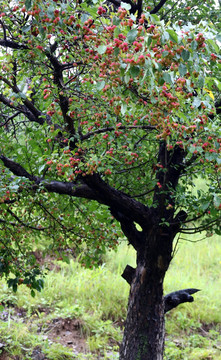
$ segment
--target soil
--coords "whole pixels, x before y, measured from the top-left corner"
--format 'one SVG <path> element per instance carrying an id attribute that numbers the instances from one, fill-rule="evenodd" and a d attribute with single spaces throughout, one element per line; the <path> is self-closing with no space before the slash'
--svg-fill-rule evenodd
<path id="1" fill-rule="evenodd" d="M 54 264 L 54 262 L 56 259 L 56 257 L 51 255 L 51 254 L 44 255 L 40 250 L 35 250 L 37 251 L 33 251 L 32 254 L 33 255 L 35 256 L 37 264 L 42 268 L 43 268 L 47 269 L 51 271 L 52 270 L 59 271 L 60 269 L 60 267 L 56 264 Z"/>
<path id="2" fill-rule="evenodd" d="M 82 329 L 82 324 L 79 320 L 75 319 L 67 318 L 56 318 L 51 321 L 44 330 L 43 335 L 44 339 L 52 343 L 58 343 L 62 345 L 71 349 L 74 355 L 76 355 L 79 353 L 87 353 L 88 349 Z M 14 320 L 18 319 L 21 321 L 22 318 L 25 323 L 26 317 L 26 312 L 21 309 L 14 307 L 11 316 Z M 11 357 L 4 349 L 4 343 L 0 344 L 0 360 L 21 360 L 21 357 Z M 45 360 L 47 359 L 43 353 L 42 353 L 40 348 L 33 349 L 32 358 L 34 360 Z M 7 321 L 9 313 L 7 307 L 6 310 L 2 314 L 0 320 Z M 38 312 L 48 313 L 48 309 L 40 308 L 39 307 Z M 42 328 L 40 324 L 38 333 L 42 333 Z"/>
<path id="3" fill-rule="evenodd" d="M 6 352 L 4 352 L 0 354 L 0 360 L 9 360 L 9 358 Z"/>
<path id="4" fill-rule="evenodd" d="M 48 339 L 53 342 L 56 342 L 72 349 L 74 353 L 86 353 L 88 350 L 82 331 L 82 326 L 79 320 L 75 319 L 66 318 L 66 319 L 59 318 L 57 319 L 53 319 L 48 328 L 46 333 L 45 333 Z"/>

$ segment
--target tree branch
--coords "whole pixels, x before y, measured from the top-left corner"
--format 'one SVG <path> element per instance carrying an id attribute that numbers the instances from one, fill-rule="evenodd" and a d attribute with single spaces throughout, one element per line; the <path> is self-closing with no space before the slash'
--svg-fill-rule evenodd
<path id="1" fill-rule="evenodd" d="M 157 130 L 155 126 L 147 125 L 135 125 L 127 126 L 121 125 L 123 126 L 113 127 L 108 127 L 100 129 L 98 129 L 92 132 L 90 132 L 84 135 L 82 135 L 81 139 L 82 141 L 87 139 L 96 134 L 102 134 L 100 133 L 110 132 L 116 130 L 134 129 L 152 130 Z"/>
<path id="2" fill-rule="evenodd" d="M 201 290 L 193 288 L 188 288 L 190 289 L 186 289 L 173 292 L 168 294 L 164 296 L 164 302 L 165 306 L 164 311 L 166 313 L 181 304 L 187 302 L 193 302 L 194 300 L 193 296 L 190 296 L 193 294 Z M 121 276 L 127 281 L 129 285 L 131 285 L 134 277 L 135 275 L 136 269 L 132 267 L 129 265 L 127 265 L 124 270 Z"/>
<path id="3" fill-rule="evenodd" d="M 132 282 L 135 274 L 136 269 L 130 266 L 131 265 L 126 265 L 126 266 L 121 276 L 127 281 L 130 286 Z"/>
<path id="4" fill-rule="evenodd" d="M 14 175 L 27 178 L 32 182 L 31 189 L 34 190 L 41 186 L 49 192 L 84 198 L 91 200 L 95 200 L 111 208 L 111 211 L 118 214 L 121 213 L 124 219 L 126 218 L 139 224 L 143 229 L 152 225 L 152 213 L 148 207 L 133 199 L 128 195 L 112 187 L 107 183 L 97 174 L 90 175 L 80 178 L 79 183 L 55 181 L 48 180 L 29 174 L 21 165 L 6 157 L 2 154 L 0 157 L 4 164 Z"/>
<path id="5" fill-rule="evenodd" d="M 45 118 L 44 120 L 45 115 L 35 108 L 33 104 L 28 100 L 26 100 L 24 101 L 25 105 L 21 105 L 15 106 L 11 103 L 11 101 L 2 94 L 0 94 L 0 102 L 1 102 L 8 107 L 15 110 L 24 115 L 32 122 L 36 122 L 41 125 L 45 122 Z"/>
<path id="6" fill-rule="evenodd" d="M 24 101 L 23 102 L 24 105 L 21 105 L 17 107 L 18 109 L 20 108 L 24 115 L 25 114 L 29 119 L 30 120 L 31 118 L 33 122 L 34 121 L 40 124 L 42 124 L 44 123 L 44 119 L 42 117 L 42 113 L 34 106 L 32 102 L 25 97 Z M 1 80 L 9 86 L 16 94 L 20 94 L 22 93 L 18 87 L 18 86 L 13 84 L 7 79 L 3 77 L 1 77 Z M 0 100 L 6 104 L 8 107 L 8 103 L 10 103 L 10 100 L 9 100 L 2 95 L 0 98 Z M 31 113 L 32 115 L 31 117 L 30 115 Z"/>
<path id="7" fill-rule="evenodd" d="M 138 250 L 139 246 L 143 243 L 143 236 L 142 232 L 137 230 L 135 225 L 133 221 L 132 221 L 127 217 L 125 216 L 120 212 L 115 209 L 115 210 L 110 209 L 112 214 L 115 218 L 116 220 L 120 222 L 121 227 L 124 234 L 127 238 L 129 242 L 134 248 L 136 250 Z"/>
<path id="8" fill-rule="evenodd" d="M 156 14 L 163 6 L 168 0 L 162 0 L 157 4 L 159 5 L 156 5 L 154 9 L 150 11 L 150 14 Z"/>
<path id="9" fill-rule="evenodd" d="M 130 11 L 129 9 L 130 14 L 136 14 L 134 13 L 138 12 L 138 18 L 139 18 L 142 12 L 142 0 L 138 0 L 137 3 L 135 3 L 131 0 L 125 0 L 122 2 L 129 4 L 131 7 Z M 113 0 L 108 0 L 108 2 L 112 3 L 116 8 L 120 7 L 121 3 L 121 1 Z"/>
<path id="10" fill-rule="evenodd" d="M 221 113 L 221 99 L 219 100 L 215 103 L 216 113 L 219 114 Z"/>
<path id="11" fill-rule="evenodd" d="M 41 227 L 35 227 L 23 222 L 20 218 L 9 209 L 7 209 L 7 212 L 16 219 L 18 223 L 11 222 L 12 221 L 8 221 L 1 219 L 0 218 L 0 223 L 1 223 L 15 227 L 17 227 L 19 222 L 20 226 L 21 225 L 24 227 L 34 230 L 40 231 L 44 231 L 49 229 L 49 227 L 39 228 Z"/>
<path id="12" fill-rule="evenodd" d="M 204 231 L 209 229 L 216 223 L 220 222 L 221 218 L 221 216 L 218 217 L 208 222 L 203 225 L 190 228 L 182 228 L 178 231 L 181 233 L 188 234 L 193 234 Z"/>
<path id="13" fill-rule="evenodd" d="M 4 156 L 5 155 L 0 155 L 0 160 L 2 160 L 5 166 L 6 167 L 15 175 L 20 177 L 24 177 L 29 179 L 30 181 L 37 182 L 37 177 L 34 176 L 30 174 L 19 164 Z"/>
<path id="14" fill-rule="evenodd" d="M 4 156 L 5 155 L 0 155 L 0 160 L 2 160 L 5 166 L 15 175 L 20 177 L 24 177 L 28 179 L 33 183 L 31 187 L 33 190 L 37 187 L 42 186 L 49 192 L 84 198 L 92 200 L 97 200 L 97 198 L 92 191 L 87 185 L 83 184 L 77 184 L 68 182 L 52 181 L 46 180 L 36 176 L 30 174 L 19 164 Z"/>
<path id="15" fill-rule="evenodd" d="M 9 40 L 0 40 L 0 46 L 7 47 L 13 49 L 29 49 L 29 47 L 28 46 L 23 44 L 19 44 L 13 41 Z"/>
<path id="16" fill-rule="evenodd" d="M 146 206 L 132 198 L 127 194 L 112 187 L 101 178 L 99 174 L 84 176 L 83 180 L 93 191 L 95 195 L 100 200 L 98 201 L 110 207 L 112 213 L 121 213 L 121 216 L 128 218 L 130 221 L 138 223 L 143 229 L 151 227 L 153 223 L 152 214 L 151 210 Z"/>
<path id="17" fill-rule="evenodd" d="M 193 302 L 194 300 L 193 296 L 190 295 L 193 294 L 201 290 L 197 289 L 191 288 L 188 289 L 186 289 L 177 291 L 170 293 L 164 297 L 165 307 L 165 313 L 176 307 L 181 304 L 187 302 Z"/>

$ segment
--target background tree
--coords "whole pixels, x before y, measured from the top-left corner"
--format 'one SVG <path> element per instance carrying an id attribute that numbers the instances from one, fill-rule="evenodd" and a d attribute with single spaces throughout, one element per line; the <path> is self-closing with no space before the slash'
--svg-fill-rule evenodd
<path id="1" fill-rule="evenodd" d="M 33 297 L 35 289 L 40 290 L 43 284 L 33 251 L 33 242 L 42 236 L 49 238 L 49 247 L 66 261 L 74 244 L 74 252 L 83 251 L 82 262 L 89 267 L 96 264 L 108 247 L 116 247 L 121 231 L 137 252 L 137 268 L 127 267 L 122 275 L 130 285 L 128 311 L 119 359 L 162 359 L 164 343 L 164 312 L 184 301 L 194 301 L 191 295 L 198 289 L 188 289 L 163 298 L 163 280 L 174 253 L 173 242 L 177 234 L 203 232 L 221 234 L 220 221 L 221 196 L 220 187 L 221 156 L 220 107 L 220 73 L 219 36 L 216 31 L 218 17 L 214 2 L 184 2 L 161 1 L 157 3 L 108 1 L 103 5 L 98 2 L 40 1 L 25 0 L 17 3 L 1 1 L 1 66 L 0 89 L 1 133 L 1 218 L 0 270 L 15 291 L 21 282 L 32 288 Z M 194 189 L 195 180 L 200 176 L 205 180 L 206 189 Z M 187 22 L 187 13 L 191 21 Z"/>

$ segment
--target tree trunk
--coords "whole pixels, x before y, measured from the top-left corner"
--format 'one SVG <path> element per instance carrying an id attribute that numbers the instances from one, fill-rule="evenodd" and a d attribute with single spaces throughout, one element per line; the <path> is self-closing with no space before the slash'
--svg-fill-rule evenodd
<path id="1" fill-rule="evenodd" d="M 124 336 L 120 351 L 120 360 L 163 360 L 164 342 L 164 312 L 163 289 L 163 279 L 158 277 L 158 276 L 143 266 L 138 264 L 135 277 L 132 283 L 129 298 L 127 318 L 125 324 Z"/>
<path id="2" fill-rule="evenodd" d="M 168 238 L 161 238 L 160 243 L 158 235 L 154 237 L 148 245 L 137 251 L 137 267 L 134 275 L 132 279 L 129 298 L 127 317 L 125 323 L 125 327 L 123 341 L 120 350 L 120 360 L 163 360 L 165 331 L 164 326 L 164 309 L 163 286 L 163 280 L 171 258 L 172 240 Z"/>

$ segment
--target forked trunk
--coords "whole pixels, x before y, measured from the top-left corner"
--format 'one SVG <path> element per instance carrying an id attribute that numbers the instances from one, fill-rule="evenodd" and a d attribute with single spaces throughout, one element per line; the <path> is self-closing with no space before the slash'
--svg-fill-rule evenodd
<path id="1" fill-rule="evenodd" d="M 120 360 L 163 360 L 164 342 L 164 311 L 163 288 L 163 278 L 157 273 L 152 271 L 142 265 L 138 264 L 135 276 L 131 285 L 128 307 L 127 320 L 126 318 L 124 336 L 120 351 Z"/>

